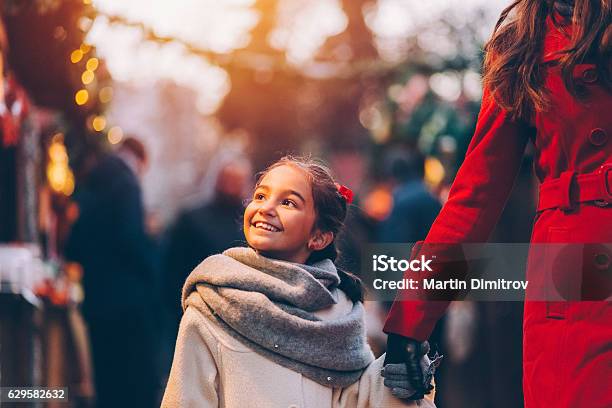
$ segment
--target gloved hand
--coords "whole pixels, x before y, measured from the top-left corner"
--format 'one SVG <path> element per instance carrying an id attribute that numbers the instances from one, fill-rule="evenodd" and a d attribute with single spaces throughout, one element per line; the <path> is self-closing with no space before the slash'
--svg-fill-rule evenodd
<path id="1" fill-rule="evenodd" d="M 436 368 L 440 363 L 441 357 L 436 353 L 433 362 L 428 358 L 429 346 L 428 342 L 419 342 L 413 339 L 397 335 L 390 334 L 387 343 L 387 353 L 385 358 L 384 367 L 381 374 L 385 378 L 384 385 L 390 388 L 393 395 L 399 398 L 413 400 L 418 400 L 423 399 L 425 394 L 429 394 L 433 388 L 431 382 Z"/>

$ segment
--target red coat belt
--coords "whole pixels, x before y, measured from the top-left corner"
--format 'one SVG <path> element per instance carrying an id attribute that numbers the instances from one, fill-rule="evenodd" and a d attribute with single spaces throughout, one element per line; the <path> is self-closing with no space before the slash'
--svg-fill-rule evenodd
<path id="1" fill-rule="evenodd" d="M 596 205 L 603 207 L 612 205 L 612 162 L 603 165 L 595 172 L 584 174 L 577 174 L 573 171 L 567 171 L 561 174 L 559 178 L 542 183 L 540 187 L 538 209 L 538 211 L 557 208 L 567 211 L 572 209 L 579 203 L 588 202 L 592 202 Z"/>

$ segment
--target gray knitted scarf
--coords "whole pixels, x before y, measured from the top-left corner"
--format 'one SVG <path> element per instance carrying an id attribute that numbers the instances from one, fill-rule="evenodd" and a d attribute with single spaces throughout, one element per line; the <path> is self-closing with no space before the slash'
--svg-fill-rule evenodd
<path id="1" fill-rule="evenodd" d="M 230 248 L 222 254 L 209 257 L 196 267 L 187 279 L 183 288 L 182 299 L 183 310 L 192 305 L 210 319 L 214 320 L 230 335 L 259 354 L 320 384 L 331 387 L 345 387 L 357 381 L 366 367 L 373 361 L 373 355 L 366 341 L 363 304 L 354 302 L 351 312 L 338 319 L 330 320 L 320 319 L 313 313 L 337 303 L 335 288 L 340 280 L 333 262 L 327 259 L 312 265 L 305 265 L 270 259 L 259 255 L 250 248 Z"/>

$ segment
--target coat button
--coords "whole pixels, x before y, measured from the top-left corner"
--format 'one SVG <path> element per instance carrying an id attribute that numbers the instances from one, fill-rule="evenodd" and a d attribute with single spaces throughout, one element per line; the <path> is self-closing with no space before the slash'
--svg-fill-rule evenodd
<path id="1" fill-rule="evenodd" d="M 598 146 L 600 146 L 605 145 L 608 139 L 608 135 L 605 130 L 604 130 L 600 128 L 597 128 L 592 130 L 589 136 L 589 140 L 593 145 Z"/>
<path id="2" fill-rule="evenodd" d="M 590 68 L 585 70 L 582 74 L 582 80 L 587 83 L 592 83 L 598 80 L 598 76 L 597 72 L 594 68 Z"/>
<path id="3" fill-rule="evenodd" d="M 597 269 L 603 271 L 607 270 L 610 266 L 611 262 L 610 256 L 608 254 L 604 253 L 599 253 L 594 256 L 594 262 Z"/>

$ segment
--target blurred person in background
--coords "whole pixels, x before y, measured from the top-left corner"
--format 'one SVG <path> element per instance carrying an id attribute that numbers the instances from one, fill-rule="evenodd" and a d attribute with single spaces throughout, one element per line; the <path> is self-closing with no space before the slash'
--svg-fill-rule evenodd
<path id="1" fill-rule="evenodd" d="M 147 167 L 147 156 L 144 144 L 132 137 L 128 137 L 115 153 L 104 155 L 91 170 L 75 195 L 80 214 L 70 233 L 66 247 L 66 257 L 82 265 L 84 293 L 83 312 L 88 326 L 93 358 L 97 407 L 152 407 L 158 405 L 159 384 L 157 362 L 157 335 L 155 307 L 159 304 L 157 278 L 157 263 L 155 246 L 147 235 L 140 180 Z"/>
<path id="2" fill-rule="evenodd" d="M 227 249 L 244 243 L 244 235 L 242 231 L 241 218 L 244 208 L 243 200 L 245 199 L 251 184 L 252 168 L 250 161 L 244 156 L 231 156 L 220 162 L 214 183 L 214 190 L 212 199 L 193 208 L 183 210 L 169 230 L 167 238 L 164 259 L 163 292 L 164 302 L 171 315 L 171 330 L 170 337 L 174 343 L 182 313 L 180 298 L 182 286 L 190 272 L 204 259 L 213 254 L 222 252 Z"/>
<path id="3" fill-rule="evenodd" d="M 422 154 L 416 149 L 393 149 L 387 158 L 387 171 L 396 186 L 393 192 L 393 206 L 389 217 L 381 223 L 378 242 L 389 243 L 406 243 L 415 242 L 424 239 L 441 208 L 440 202 L 430 191 L 424 183 L 424 172 L 425 160 Z"/>
<path id="4" fill-rule="evenodd" d="M 439 202 L 429 191 L 424 183 L 424 158 L 418 151 L 402 147 L 393 146 L 384 157 L 384 170 L 385 182 L 394 186 L 389 213 L 379 220 L 369 215 L 367 209 L 368 204 L 364 202 L 362 211 L 359 205 L 351 207 L 347 216 L 345 232 L 338 237 L 338 245 L 340 253 L 339 265 L 357 275 L 361 274 L 361 258 L 365 245 L 376 242 L 381 243 L 402 243 L 415 242 L 425 236 L 440 208 Z M 368 341 L 377 357 L 385 352 L 387 336 L 382 330 L 385 316 L 389 309 L 391 302 L 377 302 L 371 300 L 365 303 Z M 370 198 L 378 205 L 384 205 L 383 201 L 378 197 Z"/>
<path id="5" fill-rule="evenodd" d="M 392 205 L 390 215 L 379 224 L 376 240 L 381 243 L 413 243 L 425 238 L 441 207 L 440 202 L 428 188 L 424 181 L 425 171 L 425 158 L 416 148 L 404 147 L 392 147 L 385 158 L 384 171 L 394 187 L 392 195 Z M 378 315 L 384 315 L 388 312 L 392 302 L 382 302 L 376 310 Z M 437 332 L 434 339 L 429 339 L 435 344 L 439 343 Z M 381 345 L 382 350 L 386 350 L 386 346 Z M 378 342 L 384 339 L 379 337 Z"/>

